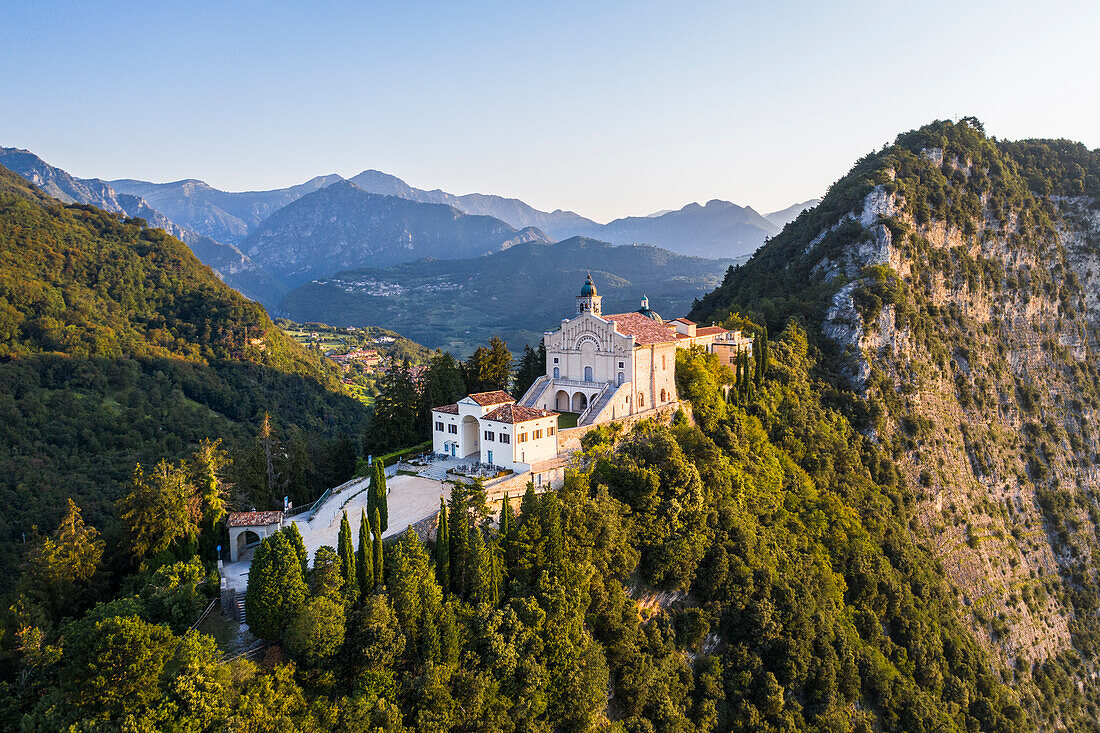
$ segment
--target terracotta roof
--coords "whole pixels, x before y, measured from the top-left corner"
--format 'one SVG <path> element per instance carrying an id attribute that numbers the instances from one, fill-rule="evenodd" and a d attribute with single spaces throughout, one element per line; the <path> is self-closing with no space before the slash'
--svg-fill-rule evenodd
<path id="1" fill-rule="evenodd" d="M 697 325 L 696 323 L 688 319 L 682 317 L 674 319 L 674 321 L 680 322 L 689 325 Z"/>
<path id="2" fill-rule="evenodd" d="M 433 412 L 438 412 L 450 414 L 458 414 L 459 410 L 457 403 L 453 404 L 447 405 L 431 408 Z"/>
<path id="3" fill-rule="evenodd" d="M 722 333 L 727 333 L 726 329 L 715 326 L 698 328 L 696 329 L 696 336 L 703 336 L 716 335 Z"/>
<path id="4" fill-rule="evenodd" d="M 624 335 L 635 337 L 636 344 L 643 345 L 678 341 L 678 336 L 671 325 L 657 322 L 639 313 L 628 313 L 608 315 L 604 316 L 605 320 L 613 321 L 618 331 Z"/>
<path id="5" fill-rule="evenodd" d="M 513 404 L 507 404 L 496 409 L 484 416 L 482 419 L 498 422 L 515 424 L 552 416 L 556 413 L 540 409 Z"/>
<path id="6" fill-rule="evenodd" d="M 227 520 L 227 527 L 267 526 L 273 524 L 278 524 L 282 522 L 283 516 L 283 512 L 279 511 L 256 511 L 252 512 L 237 512 L 229 514 Z"/>
<path id="7" fill-rule="evenodd" d="M 484 407 L 498 404 L 514 402 L 515 400 L 509 393 L 500 390 L 494 391 L 470 394 L 469 398 L 474 400 L 478 404 Z"/>

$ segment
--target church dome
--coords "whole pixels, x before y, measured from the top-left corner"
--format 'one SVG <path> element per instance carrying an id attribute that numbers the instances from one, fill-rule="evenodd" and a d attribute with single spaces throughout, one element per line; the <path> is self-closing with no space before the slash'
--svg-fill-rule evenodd
<path id="1" fill-rule="evenodd" d="M 663 319 L 654 311 L 649 306 L 648 296 L 643 296 L 641 303 L 641 308 L 636 312 L 659 323 L 663 323 Z"/>
<path id="2" fill-rule="evenodd" d="M 588 275 L 580 293 L 581 297 L 588 297 L 597 295 L 597 291 L 590 274 Z"/>

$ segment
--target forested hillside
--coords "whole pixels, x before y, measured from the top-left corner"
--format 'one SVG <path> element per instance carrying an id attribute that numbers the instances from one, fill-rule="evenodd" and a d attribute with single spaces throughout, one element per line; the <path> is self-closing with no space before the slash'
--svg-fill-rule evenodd
<path id="1" fill-rule="evenodd" d="M 148 465 L 193 451 L 202 439 L 222 439 L 224 447 L 243 450 L 270 412 L 276 434 L 286 441 L 288 462 L 297 464 L 283 487 L 303 499 L 331 479 L 329 459 L 335 449 L 347 450 L 347 435 L 357 442 L 365 423 L 361 404 L 345 395 L 334 372 L 320 357 L 298 346 L 276 328 L 258 304 L 248 301 L 217 279 L 182 243 L 136 219 L 125 219 L 89 206 L 64 204 L 40 194 L 17 176 L 0 167 L 0 422 L 4 449 L 0 456 L 0 566 L 14 569 L 27 541 L 56 526 L 66 511 L 66 498 L 75 501 L 88 520 L 109 535 L 115 530 L 117 500 L 136 463 Z M 261 493 L 243 477 L 238 483 L 241 502 L 275 501 L 279 487 Z M 0 586 L 12 583 L 14 575 L 6 572 Z"/>
<path id="2" fill-rule="evenodd" d="M 278 645 L 260 666 L 243 660 L 221 664 L 212 639 L 186 630 L 187 599 L 202 590 L 188 564 L 166 565 L 129 583 L 142 593 L 102 603 L 63 625 L 22 600 L 3 716 L 7 726 L 49 731 L 74 725 L 144 730 L 627 731 L 767 730 L 1026 731 L 1026 715 L 956 615 L 956 607 L 928 554 L 915 547 L 904 526 L 912 503 L 889 460 L 827 404 L 837 395 L 817 379 L 805 332 L 793 326 L 768 348 L 767 368 L 741 380 L 732 404 L 719 386 L 733 377 L 714 357 L 682 351 L 676 364 L 679 389 L 692 400 L 694 423 L 681 413 L 668 423 L 644 422 L 626 436 L 613 423 L 586 436 L 584 460 L 560 491 L 514 498 L 497 525 L 490 525 L 480 487 L 455 485 L 436 540 L 426 546 L 411 532 L 386 548 L 369 534 L 341 530 L 338 548 L 321 547 L 309 565 L 293 528 L 264 541 L 253 561 L 246 605 L 254 632 Z M 70 550 L 88 531 L 78 521 L 56 533 L 53 547 Z"/>
<path id="3" fill-rule="evenodd" d="M 1001 141 L 986 136 L 978 120 L 939 122 L 899 136 L 894 144 L 859 161 L 816 208 L 802 215 L 694 308 L 696 319 L 723 318 L 734 310 L 779 328 L 792 317 L 802 320 L 823 355 L 821 374 L 855 399 L 847 411 L 862 433 L 893 458 L 915 507 L 909 534 L 943 566 L 957 603 L 985 648 L 1004 664 L 1043 730 L 1097 730 L 1100 587 L 1093 558 L 1100 547 L 1100 424 L 1100 374 L 1096 362 L 1100 274 L 1100 152 L 1066 140 Z"/>
<path id="4" fill-rule="evenodd" d="M 501 335 L 515 350 L 540 341 L 543 332 L 574 311 L 573 299 L 588 273 L 592 274 L 604 299 L 604 313 L 634 311 L 647 294 L 655 310 L 670 318 L 686 313 L 694 298 L 717 286 L 725 269 L 734 260 L 716 260 L 680 255 L 661 248 L 644 245 L 615 246 L 580 236 L 553 244 L 534 242 L 518 244 L 503 251 L 471 259 L 426 259 L 379 268 L 349 270 L 304 285 L 290 292 L 280 303 L 278 312 L 300 321 L 320 321 L 336 325 L 384 324 L 431 348 L 450 348 L 463 356 L 491 335 Z"/>

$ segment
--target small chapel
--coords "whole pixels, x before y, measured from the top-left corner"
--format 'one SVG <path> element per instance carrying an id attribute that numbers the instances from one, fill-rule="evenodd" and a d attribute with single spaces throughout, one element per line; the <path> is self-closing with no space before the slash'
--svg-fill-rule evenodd
<path id="1" fill-rule="evenodd" d="M 714 325 L 702 327 L 684 317 L 666 321 L 650 307 L 644 295 L 638 311 L 604 315 L 598 289 L 589 273 L 575 300 L 575 312 L 554 330 L 543 333 L 547 370 L 518 401 L 503 391 L 472 394 L 454 404 L 433 408 L 433 447 L 436 452 L 499 466 L 519 474 L 531 471 L 533 466 L 558 457 L 558 414 L 576 413 L 578 429 L 652 412 L 678 403 L 675 380 L 676 349 L 698 346 L 718 355 L 724 364 L 733 364 L 739 351 L 751 349 L 752 339 L 737 331 L 731 331 Z"/>

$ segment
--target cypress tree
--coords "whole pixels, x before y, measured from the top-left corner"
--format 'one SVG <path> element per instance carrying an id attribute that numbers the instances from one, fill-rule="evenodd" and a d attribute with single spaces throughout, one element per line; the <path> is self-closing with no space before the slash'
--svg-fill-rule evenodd
<path id="1" fill-rule="evenodd" d="M 337 553 L 340 559 L 341 569 L 341 575 L 344 580 L 344 592 L 348 598 L 353 599 L 358 595 L 358 574 L 356 568 L 355 551 L 349 521 L 345 510 L 342 515 L 341 525 L 338 537 Z"/>
<path id="2" fill-rule="evenodd" d="M 373 517 L 374 513 L 378 506 L 377 499 L 377 485 L 378 481 L 377 460 L 371 465 L 369 482 L 367 492 L 366 510 L 368 517 Z"/>
<path id="3" fill-rule="evenodd" d="M 262 541 L 255 554 L 250 569 L 245 599 L 246 618 L 251 631 L 260 638 L 271 641 L 278 641 L 305 603 L 307 590 L 301 563 L 286 533 L 278 532 Z"/>
<path id="4" fill-rule="evenodd" d="M 376 507 L 379 512 L 381 530 L 384 532 L 388 530 L 388 495 L 385 472 L 385 467 L 381 461 L 377 461 L 378 481 L 378 489 L 376 493 Z"/>
<path id="5" fill-rule="evenodd" d="M 356 564 L 357 578 L 360 591 L 365 596 L 374 586 L 373 555 L 373 548 L 370 537 L 370 527 L 365 508 L 361 513 L 361 522 L 359 530 L 358 545 Z"/>
<path id="6" fill-rule="evenodd" d="M 503 575 L 501 557 L 502 550 L 495 542 L 488 547 L 490 562 L 489 580 L 490 584 L 490 597 L 489 601 L 494 607 L 499 607 L 500 603 L 500 589 L 503 582 Z"/>
<path id="7" fill-rule="evenodd" d="M 469 570 L 469 559 L 467 554 L 469 538 L 469 522 L 467 506 L 467 493 L 469 486 L 460 482 L 453 486 L 450 503 L 449 520 L 448 526 L 450 543 L 449 567 L 451 584 L 454 593 L 461 598 L 465 595 L 467 577 Z"/>
<path id="8" fill-rule="evenodd" d="M 513 511 L 510 505 L 510 498 L 507 492 L 503 496 L 500 523 L 500 537 L 503 545 L 507 544 L 509 535 L 512 531 L 515 519 Z"/>
<path id="9" fill-rule="evenodd" d="M 449 567 L 449 545 L 450 541 L 446 505 L 441 496 L 439 520 L 436 539 L 435 554 L 437 579 L 444 593 L 448 593 L 450 588 Z"/>
<path id="10" fill-rule="evenodd" d="M 469 542 L 466 554 L 469 566 L 469 597 L 472 603 L 477 604 L 490 602 L 491 598 L 490 581 L 490 569 L 483 535 L 479 528 L 474 527 L 469 534 Z"/>
<path id="11" fill-rule="evenodd" d="M 380 520 L 379 513 L 376 508 L 372 521 L 373 541 L 373 566 L 376 586 L 381 585 L 383 580 L 382 532 L 380 528 Z"/>
<path id="12" fill-rule="evenodd" d="M 288 540 L 295 551 L 301 563 L 303 578 L 308 574 L 308 554 L 306 550 L 302 536 L 295 522 L 293 522 L 288 526 L 279 531 L 285 534 Z"/>

